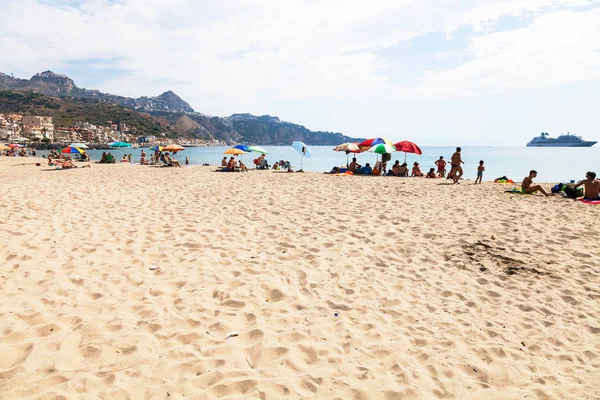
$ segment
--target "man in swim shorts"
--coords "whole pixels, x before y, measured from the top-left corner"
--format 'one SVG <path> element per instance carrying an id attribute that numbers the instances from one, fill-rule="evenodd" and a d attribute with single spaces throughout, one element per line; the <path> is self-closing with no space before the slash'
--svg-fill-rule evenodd
<path id="1" fill-rule="evenodd" d="M 537 171 L 533 170 L 531 170 L 529 176 L 524 178 L 522 182 L 522 192 L 524 193 L 528 193 L 530 194 L 539 191 L 546 196 L 550 196 L 554 194 L 549 194 L 544 188 L 539 185 L 531 185 L 533 184 L 533 180 L 537 175 Z"/>
<path id="2" fill-rule="evenodd" d="M 575 185 L 575 189 L 583 185 L 585 190 L 584 200 L 596 201 L 600 201 L 600 180 L 596 180 L 596 173 L 590 171 L 586 173 L 586 179 L 579 182 Z"/>
<path id="3" fill-rule="evenodd" d="M 459 181 L 463 174 L 462 164 L 464 164 L 461 158 L 461 148 L 457 146 L 456 151 L 451 158 L 451 169 L 450 174 L 455 184 Z"/>
<path id="4" fill-rule="evenodd" d="M 443 157 L 444 156 L 440 156 L 439 160 L 436 160 L 434 164 L 437 166 L 438 172 L 439 173 L 441 177 L 445 177 L 446 170 L 446 166 L 447 164 Z"/>

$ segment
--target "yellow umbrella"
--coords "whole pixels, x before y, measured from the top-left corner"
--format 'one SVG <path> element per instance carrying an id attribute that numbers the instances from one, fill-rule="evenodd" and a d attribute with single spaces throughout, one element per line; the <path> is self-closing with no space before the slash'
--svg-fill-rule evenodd
<path id="1" fill-rule="evenodd" d="M 242 154 L 246 154 L 248 153 L 244 151 L 236 148 L 232 148 L 227 150 L 222 154 L 240 155 Z"/>
<path id="2" fill-rule="evenodd" d="M 0 144 L 0 150 L 8 150 L 11 148 L 7 146 L 5 146 L 7 145 Z"/>

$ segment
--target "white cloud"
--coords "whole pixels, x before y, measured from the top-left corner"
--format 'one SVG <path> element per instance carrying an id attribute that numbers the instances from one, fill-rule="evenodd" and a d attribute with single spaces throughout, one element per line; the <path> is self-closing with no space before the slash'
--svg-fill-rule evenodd
<path id="1" fill-rule="evenodd" d="M 582 80 L 597 80 L 600 18 L 596 0 L 420 0 L 376 0 L 366 3 L 362 0 L 222 0 L 218 2 L 191 0 L 81 0 L 76 8 L 70 1 L 0 0 L 0 53 L 11 57 L 0 57 L 0 70 L 24 77 L 48 68 L 60 72 L 71 61 L 90 59 L 111 59 L 94 63 L 96 68 L 110 67 L 126 72 L 109 77 L 96 88 L 109 92 L 132 96 L 153 95 L 171 88 L 200 111 L 220 115 L 234 112 L 279 113 L 285 118 L 323 129 L 347 129 L 347 133 L 359 135 L 356 131 L 370 117 L 355 111 L 372 109 L 391 110 L 411 99 L 453 98 L 481 93 L 514 91 L 552 86 Z M 422 71 L 413 68 L 410 75 L 416 77 L 412 85 L 399 88 L 395 74 L 406 66 L 389 56 L 399 45 L 422 35 L 439 32 L 453 38 L 470 30 L 473 35 L 466 48 L 447 51 L 431 48 L 430 53 L 439 53 L 438 62 L 462 62 L 459 66 Z M 533 22 L 527 27 L 510 31 L 498 31 L 498 22 L 506 15 Z M 391 122 L 383 117 L 379 122 L 382 128 Z"/>

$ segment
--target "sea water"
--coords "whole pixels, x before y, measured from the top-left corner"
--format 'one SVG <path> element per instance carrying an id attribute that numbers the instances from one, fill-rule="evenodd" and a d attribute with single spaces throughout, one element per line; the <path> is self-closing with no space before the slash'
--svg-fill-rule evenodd
<path id="1" fill-rule="evenodd" d="M 493 147 L 462 147 L 462 154 L 464 175 L 464 179 L 475 179 L 479 162 L 483 160 L 485 164 L 484 180 L 492 180 L 504 176 L 519 182 L 533 169 L 538 170 L 538 182 L 566 182 L 572 180 L 584 179 L 587 171 L 595 171 L 600 175 L 600 147 L 582 148 Z M 302 158 L 302 167 L 305 171 L 318 172 L 328 172 L 335 166 L 346 166 L 347 158 L 346 153 L 333 151 L 333 146 L 311 146 L 312 158 Z M 204 164 L 219 165 L 228 147 L 189 147 L 174 156 L 183 164 L 187 155 L 191 166 Z M 424 146 L 422 155 L 406 154 L 406 161 L 411 168 L 414 162 L 419 162 L 423 174 L 436 165 L 434 163 L 441 155 L 449 163 L 451 155 L 456 149 L 452 147 L 430 147 Z M 290 146 L 263 146 L 268 153 L 266 157 L 271 166 L 275 161 L 283 160 L 290 161 L 295 171 L 301 167 L 301 156 Z M 118 161 L 125 154 L 132 154 L 132 161 L 139 163 L 141 149 L 126 148 L 110 150 Z M 354 155 L 360 164 L 370 163 L 372 167 L 381 156 L 373 153 L 366 152 L 358 154 L 348 154 L 349 162 Z M 249 153 L 239 156 L 250 169 L 254 167 L 253 161 L 260 153 Z M 392 159 L 387 165 L 389 169 L 396 160 L 404 163 L 405 153 L 397 152 L 392 154 Z M 90 150 L 88 152 L 93 162 L 100 159 L 102 151 Z M 39 151 L 38 156 L 47 156 L 48 151 Z M 146 148 L 148 159 L 152 151 Z"/>

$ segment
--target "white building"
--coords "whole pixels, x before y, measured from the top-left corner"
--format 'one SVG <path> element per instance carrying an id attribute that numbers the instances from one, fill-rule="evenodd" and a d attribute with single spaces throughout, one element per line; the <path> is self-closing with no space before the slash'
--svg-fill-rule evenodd
<path id="1" fill-rule="evenodd" d="M 50 140 L 54 140 L 54 125 L 51 117 L 35 116 L 24 116 L 22 121 L 23 129 L 23 136 L 29 139 L 33 139 L 36 138 L 41 140 L 45 138 Z"/>

